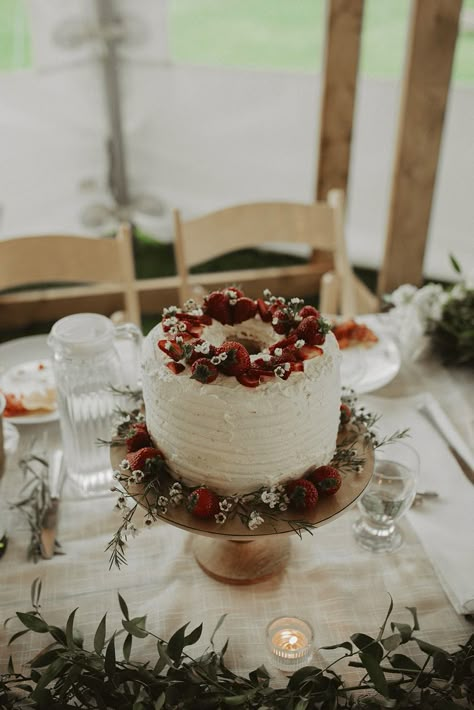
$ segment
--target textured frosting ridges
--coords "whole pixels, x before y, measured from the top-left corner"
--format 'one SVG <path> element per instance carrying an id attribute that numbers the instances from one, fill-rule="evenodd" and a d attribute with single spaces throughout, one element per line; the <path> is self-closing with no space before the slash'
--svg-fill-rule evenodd
<path id="1" fill-rule="evenodd" d="M 157 341 L 164 336 L 159 324 L 149 334 L 144 343 L 143 366 L 143 389 L 148 429 L 157 446 L 162 450 L 175 477 L 188 485 L 206 485 L 220 495 L 240 494 L 300 477 L 311 465 L 323 465 L 330 461 L 334 452 L 339 421 L 340 389 L 340 351 L 331 332 L 326 337 L 322 356 L 305 361 L 304 372 L 293 373 L 286 381 L 276 378 L 253 389 L 244 387 L 234 378 L 220 374 L 214 383 L 204 385 L 192 379 L 185 373 L 176 376 L 165 365 L 167 358 L 157 346 Z M 203 337 L 217 346 L 228 338 L 249 337 L 269 345 L 279 339 L 270 326 L 254 319 L 232 327 L 215 322 L 206 328 Z"/>

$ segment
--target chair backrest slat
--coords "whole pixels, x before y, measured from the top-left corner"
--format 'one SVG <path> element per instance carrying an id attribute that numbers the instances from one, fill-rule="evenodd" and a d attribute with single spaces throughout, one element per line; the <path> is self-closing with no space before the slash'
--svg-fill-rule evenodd
<path id="1" fill-rule="evenodd" d="M 94 238 L 79 236 L 57 235 L 22 237 L 0 241 L 0 291 L 18 287 L 26 287 L 41 284 L 67 284 L 71 283 L 84 284 L 113 283 L 119 285 L 124 297 L 126 318 L 138 324 L 140 320 L 139 302 L 135 284 L 132 241 L 130 226 L 125 224 L 120 227 L 116 238 Z M 47 297 L 54 297 L 54 289 L 49 289 Z"/>

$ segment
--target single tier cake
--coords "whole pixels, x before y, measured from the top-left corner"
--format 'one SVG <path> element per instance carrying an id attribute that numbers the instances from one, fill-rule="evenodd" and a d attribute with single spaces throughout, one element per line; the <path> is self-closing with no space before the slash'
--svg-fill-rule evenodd
<path id="1" fill-rule="evenodd" d="M 143 390 L 148 430 L 155 444 L 163 453 L 173 475 L 189 486 L 205 485 L 220 495 L 245 494 L 264 486 L 268 487 L 301 477 L 311 467 L 329 463 L 335 450 L 340 414 L 340 354 L 338 344 L 327 323 L 313 307 L 304 305 L 300 299 L 284 300 L 265 293 L 265 298 L 253 301 L 233 287 L 209 295 L 201 308 L 189 302 L 183 310 L 172 307 L 164 311 L 162 322 L 149 333 L 144 344 L 143 371 Z"/>

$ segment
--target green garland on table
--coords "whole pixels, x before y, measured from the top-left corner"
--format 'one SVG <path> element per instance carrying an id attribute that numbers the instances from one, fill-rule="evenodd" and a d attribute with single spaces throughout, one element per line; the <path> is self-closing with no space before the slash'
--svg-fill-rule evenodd
<path id="1" fill-rule="evenodd" d="M 31 662 L 28 676 L 15 671 L 11 656 L 6 674 L 0 676 L 0 706 L 2 710 L 34 708 L 41 710 L 65 710 L 69 708 L 93 708 L 120 710 L 217 710 L 232 707 L 250 710 L 337 710 L 341 708 L 450 710 L 473 707 L 474 689 L 474 635 L 455 652 L 449 652 L 422 640 L 416 633 L 419 629 L 416 609 L 409 608 L 412 624 L 391 621 L 386 632 L 393 608 L 392 599 L 383 623 L 374 638 L 362 632 L 353 634 L 349 640 L 323 649 L 330 651 L 343 650 L 324 668 L 308 666 L 294 672 L 284 688 L 272 688 L 270 675 L 263 665 L 245 677 L 234 674 L 226 665 L 224 659 L 228 642 L 218 651 L 214 646 L 214 636 L 225 617 L 219 619 L 207 650 L 195 659 L 184 650 L 201 639 L 202 624 L 188 632 L 188 625 L 179 628 L 167 642 L 147 628 L 145 616 L 131 618 L 126 602 L 119 594 L 118 598 L 123 617 L 121 631 L 107 632 L 106 615 L 101 619 L 94 636 L 92 649 L 85 648 L 82 636 L 75 626 L 75 610 L 70 614 L 64 628 L 49 624 L 42 614 L 40 603 L 41 583 L 37 578 L 32 585 L 32 611 L 15 614 L 25 628 L 13 634 L 10 643 L 29 631 L 49 635 L 53 640 Z M 149 637 L 156 641 L 156 656 L 143 662 L 131 657 L 133 641 Z M 358 684 L 347 686 L 336 668 L 343 662 L 362 670 Z M 421 665 L 399 651 L 399 647 L 409 643 L 423 652 L 425 658 Z M 120 656 L 117 649 L 120 633 L 125 634 Z"/>

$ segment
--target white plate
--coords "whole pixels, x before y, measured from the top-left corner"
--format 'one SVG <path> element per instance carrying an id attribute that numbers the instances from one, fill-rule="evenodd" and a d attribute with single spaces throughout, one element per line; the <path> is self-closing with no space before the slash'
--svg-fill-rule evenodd
<path id="1" fill-rule="evenodd" d="M 54 384 L 51 366 L 51 352 L 47 344 L 47 335 L 35 335 L 0 343 L 0 390 L 19 394 L 24 386 L 29 390 L 38 383 L 42 386 Z M 15 424 L 42 424 L 54 421 L 58 418 L 58 413 L 56 408 L 54 411 L 42 414 L 29 414 L 7 418 Z M 37 369 L 40 363 L 44 365 L 44 369 Z M 36 376 L 38 382 L 34 382 Z"/>
<path id="2" fill-rule="evenodd" d="M 384 324 L 384 316 L 375 314 L 359 315 L 354 319 L 359 323 L 367 325 L 378 336 L 378 342 L 368 346 L 363 345 L 350 347 L 342 350 L 341 378 L 343 386 L 352 388 L 359 394 L 371 392 L 384 386 L 394 379 L 399 371 L 401 363 L 401 357 L 399 349 Z"/>

